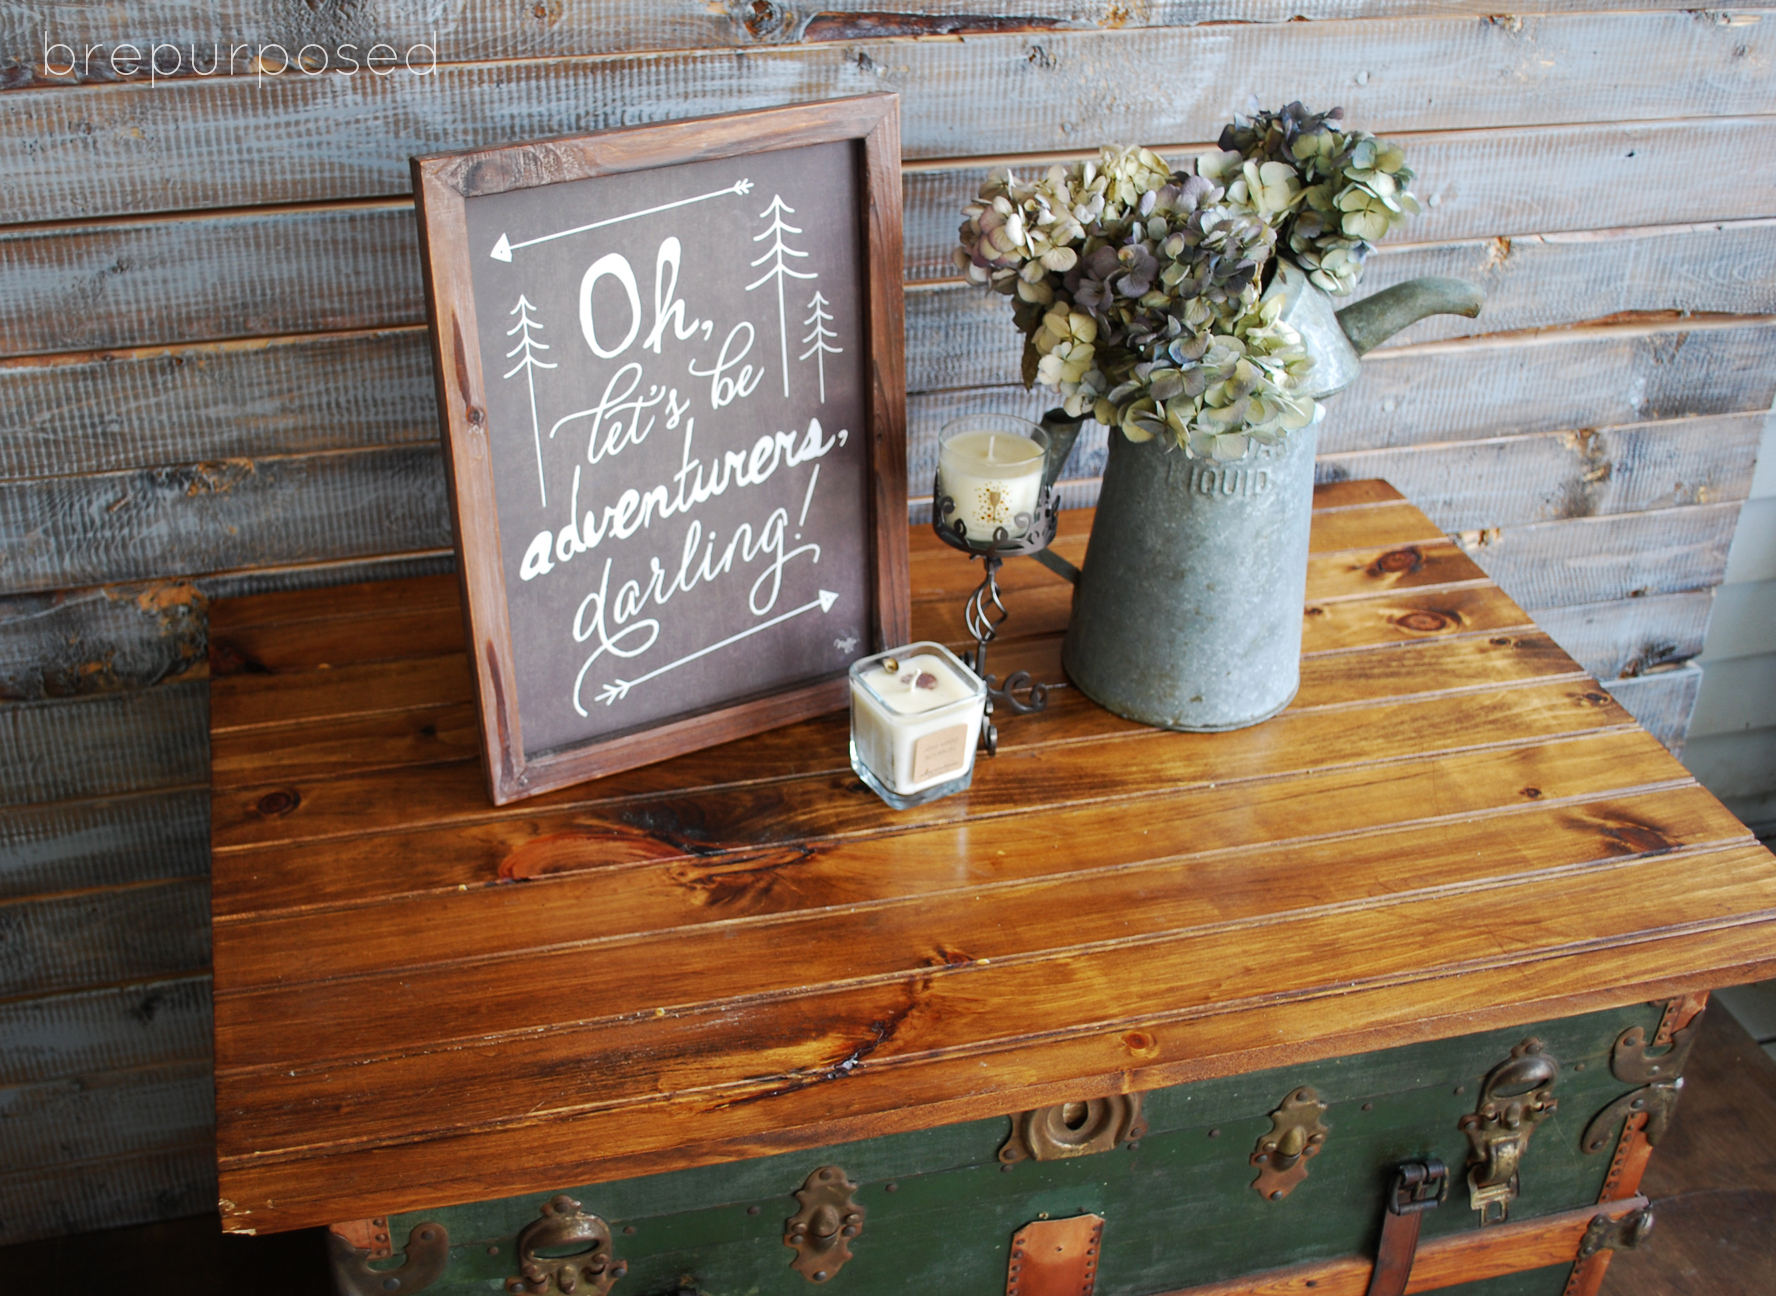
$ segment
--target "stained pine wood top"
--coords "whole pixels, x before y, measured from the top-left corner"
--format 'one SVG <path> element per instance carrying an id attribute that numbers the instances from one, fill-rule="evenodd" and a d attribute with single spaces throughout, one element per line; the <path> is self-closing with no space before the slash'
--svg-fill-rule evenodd
<path id="1" fill-rule="evenodd" d="M 892 813 L 849 770 L 843 712 L 506 807 L 486 800 L 453 579 L 419 580 L 232 600 L 211 609 L 216 1078 L 221 1209 L 227 1229 L 264 1232 L 614 1179 L 1452 1035 L 1744 981 L 1776 969 L 1776 860 L 1426 518 L 1382 482 L 1323 487 L 1316 499 L 1301 692 L 1287 712 L 1256 728 L 1218 735 L 1169 734 L 1119 720 L 1062 686 L 1043 715 L 1004 721 L 999 757 L 981 760 L 968 794 Z M 993 666 L 1056 681 L 1070 588 L 1032 562 L 1005 571 L 1012 620 Z M 956 642 L 975 568 L 922 532 L 912 541 L 913 635 Z M 1078 561 L 1091 515 L 1065 513 L 1057 550 Z"/>

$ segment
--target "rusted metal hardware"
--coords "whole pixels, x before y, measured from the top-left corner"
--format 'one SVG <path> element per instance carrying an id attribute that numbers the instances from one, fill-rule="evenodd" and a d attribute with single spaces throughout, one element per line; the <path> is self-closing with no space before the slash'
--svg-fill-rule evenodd
<path id="1" fill-rule="evenodd" d="M 1535 1128 L 1558 1109 L 1552 1090 L 1558 1075 L 1558 1063 L 1545 1052 L 1541 1040 L 1531 1037 L 1512 1049 L 1510 1057 L 1486 1074 L 1475 1112 L 1463 1116 L 1458 1126 L 1470 1140 L 1468 1175 L 1471 1208 L 1480 1213 L 1482 1226 L 1507 1220 L 1510 1202 L 1519 1194 L 1521 1166 Z"/>
<path id="2" fill-rule="evenodd" d="M 1140 1138 L 1146 1130 L 1141 1118 L 1141 1095 L 1132 1094 L 1069 1102 L 1018 1114 L 1012 1118 L 1012 1132 L 998 1152 L 999 1161 L 1008 1165 L 1022 1160 L 1051 1161 L 1112 1150 L 1126 1141 Z"/>
<path id="3" fill-rule="evenodd" d="M 449 1244 L 447 1231 L 441 1224 L 425 1222 L 411 1228 L 401 1266 L 385 1269 L 372 1269 L 369 1262 L 393 1255 L 388 1239 L 386 1219 L 333 1227 L 328 1236 L 329 1261 L 337 1291 L 343 1296 L 404 1296 L 424 1290 L 443 1273 L 448 1260 Z"/>
<path id="4" fill-rule="evenodd" d="M 1654 1218 L 1651 1209 L 1637 1209 L 1615 1219 L 1601 1213 L 1592 1220 L 1580 1243 L 1576 1259 L 1581 1262 L 1603 1250 L 1633 1249 L 1643 1243 L 1654 1227 Z"/>
<path id="5" fill-rule="evenodd" d="M 1366 1296 L 1404 1296 L 1415 1261 L 1423 1213 L 1438 1207 L 1447 1196 L 1448 1180 L 1446 1167 L 1437 1158 L 1398 1165 L 1384 1211 L 1376 1261 Z"/>
<path id="6" fill-rule="evenodd" d="M 824 1166 L 813 1171 L 795 1195 L 802 1208 L 785 1223 L 784 1243 L 797 1251 L 790 1266 L 811 1282 L 823 1283 L 831 1279 L 852 1257 L 851 1242 L 861 1235 L 866 1209 L 853 1199 L 858 1185 L 850 1180 L 844 1170 L 836 1166 Z"/>
<path id="7" fill-rule="evenodd" d="M 1646 1113 L 1643 1135 L 1649 1146 L 1657 1146 L 1667 1129 L 1683 1085 L 1682 1071 L 1698 1033 L 1701 1017 L 1700 1012 L 1683 1028 L 1673 1033 L 1669 1047 L 1657 1054 L 1649 1054 L 1645 1029 L 1637 1026 L 1624 1031 L 1616 1040 L 1611 1053 L 1611 1073 L 1621 1082 L 1643 1086 L 1619 1097 L 1592 1118 L 1581 1139 L 1581 1149 L 1587 1154 L 1596 1154 L 1611 1145 L 1613 1132 L 1628 1118 L 1638 1113 Z"/>
<path id="8" fill-rule="evenodd" d="M 1027 1224 L 1013 1236 L 1007 1272 L 1006 1296 L 1093 1296 L 1104 1221 L 1102 1217 L 1090 1213 L 1061 1219 L 1038 1219 Z"/>
<path id="9" fill-rule="evenodd" d="M 1282 1200 L 1307 1176 L 1307 1162 L 1321 1151 L 1330 1129 L 1319 1119 L 1326 1108 L 1313 1088 L 1304 1086 L 1291 1092 L 1271 1114 L 1272 1129 L 1261 1137 L 1248 1162 L 1260 1171 L 1251 1186 L 1267 1200 Z"/>
<path id="10" fill-rule="evenodd" d="M 520 1276 L 506 1280 L 506 1290 L 514 1296 L 554 1296 L 604 1296 L 627 1271 L 627 1264 L 613 1255 L 611 1231 L 604 1219 L 583 1211 L 580 1202 L 562 1193 L 540 1206 L 540 1218 L 527 1225 L 517 1239 Z M 544 1250 L 558 1252 L 570 1247 L 579 1248 L 567 1255 L 543 1255 Z"/>

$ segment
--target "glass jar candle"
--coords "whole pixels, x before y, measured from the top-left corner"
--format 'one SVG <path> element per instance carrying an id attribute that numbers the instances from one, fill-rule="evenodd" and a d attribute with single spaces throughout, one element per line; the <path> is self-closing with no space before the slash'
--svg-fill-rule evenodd
<path id="1" fill-rule="evenodd" d="M 850 668 L 851 762 L 856 773 L 894 809 L 909 808 L 964 789 L 970 786 L 987 693 L 985 683 L 943 645 L 923 641 L 860 660 Z"/>
<path id="2" fill-rule="evenodd" d="M 944 499 L 950 502 L 939 520 L 953 529 L 958 517 L 964 524 L 968 541 L 992 542 L 998 528 L 1004 528 L 1007 540 L 1022 537 L 1032 526 L 1040 496 L 1047 459 L 1048 435 L 1040 426 L 1015 416 L 983 413 L 961 416 L 948 422 L 941 433 L 936 505 L 942 509 Z"/>

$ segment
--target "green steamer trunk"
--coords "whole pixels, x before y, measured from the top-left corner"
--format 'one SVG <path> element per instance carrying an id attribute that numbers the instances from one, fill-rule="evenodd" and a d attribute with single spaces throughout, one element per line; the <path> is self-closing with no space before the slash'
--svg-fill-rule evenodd
<path id="1" fill-rule="evenodd" d="M 1483 1227 L 1469 1200 L 1470 1140 L 1461 1123 L 1477 1109 L 1485 1078 L 1532 1037 L 1557 1067 L 1554 1110 L 1536 1123 L 1508 1211 L 1510 1225 L 1597 1204 L 1623 1127 L 1619 1118 L 1584 1151 L 1580 1144 L 1592 1119 L 1637 1087 L 1612 1073 L 1612 1048 L 1631 1027 L 1654 1039 L 1663 1006 L 1654 1004 L 1155 1090 L 1142 1095 L 1137 1117 L 1110 1099 L 1108 1149 L 1038 1161 L 1009 1146 L 1018 1117 L 981 1120 L 794 1153 L 391 1217 L 385 1233 L 397 1250 L 388 1259 L 369 1259 L 334 1238 L 343 1291 L 493 1295 L 520 1292 L 798 1296 L 821 1286 L 860 1296 L 905 1292 L 1005 1296 L 1015 1236 L 1031 1222 L 1090 1214 L 1104 1219 L 1089 1291 L 1101 1296 L 1147 1296 L 1340 1257 L 1373 1257 L 1393 1176 L 1400 1163 L 1436 1157 L 1448 1168 L 1447 1200 L 1422 1216 L 1421 1244 Z M 1273 1131 L 1273 1114 L 1306 1088 L 1326 1107 L 1317 1117 L 1325 1132 L 1300 1162 L 1307 1172 L 1275 1197 L 1260 1192 L 1254 1158 Z M 840 1202 L 816 1233 L 842 1225 L 838 1245 L 804 1260 L 785 1240 L 796 1217 L 810 1218 L 796 1194 L 828 1168 Z M 1479 1296 L 1559 1296 L 1572 1270 L 1571 1262 L 1443 1288 Z M 521 1252 L 521 1235 L 546 1215 L 575 1213 L 605 1224 L 610 1242 L 571 1241 Z M 417 1261 L 403 1272 L 400 1247 L 420 1230 L 447 1233 L 447 1264 L 428 1282 Z M 1085 1133 L 1105 1105 L 1071 1104 L 1050 1118 Z"/>

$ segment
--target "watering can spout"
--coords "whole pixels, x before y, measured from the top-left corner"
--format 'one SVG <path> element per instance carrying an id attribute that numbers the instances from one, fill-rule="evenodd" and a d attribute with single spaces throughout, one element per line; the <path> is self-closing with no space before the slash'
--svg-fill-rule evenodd
<path id="1" fill-rule="evenodd" d="M 1337 323 L 1358 356 L 1365 354 L 1393 335 L 1422 319 L 1435 314 L 1456 314 L 1471 318 L 1479 315 L 1486 299 L 1483 291 L 1474 284 L 1458 278 L 1433 276 L 1418 278 L 1387 288 L 1336 312 Z"/>
<path id="2" fill-rule="evenodd" d="M 1289 261 L 1279 260 L 1277 274 L 1264 294 L 1266 300 L 1281 296 L 1285 304 L 1281 317 L 1295 328 L 1314 364 L 1298 394 L 1318 399 L 1337 393 L 1355 381 L 1360 372 L 1360 357 L 1389 337 L 1426 316 L 1439 313 L 1455 313 L 1471 317 L 1479 315 L 1485 296 L 1477 286 L 1457 278 L 1423 277 L 1385 289 L 1340 310 L 1334 308 L 1333 299 L 1310 281 L 1306 273 Z"/>

